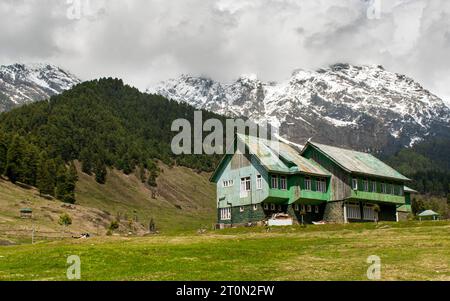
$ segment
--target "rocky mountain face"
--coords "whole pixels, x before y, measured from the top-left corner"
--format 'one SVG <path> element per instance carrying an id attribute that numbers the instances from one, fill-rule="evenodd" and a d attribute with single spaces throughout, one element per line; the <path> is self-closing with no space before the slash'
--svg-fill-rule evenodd
<path id="1" fill-rule="evenodd" d="M 0 112 L 9 110 L 17 106 L 31 102 L 46 99 L 53 95 L 60 93 L 71 88 L 72 86 L 81 82 L 77 77 L 64 70 L 54 65 L 42 64 L 13 64 L 15 65 L 0 66 Z"/>
<path id="2" fill-rule="evenodd" d="M 288 80 L 282 83 L 262 82 L 254 76 L 243 76 L 233 83 L 225 84 L 210 79 L 184 75 L 176 79 L 169 80 L 149 89 L 147 93 L 155 93 L 182 102 L 188 103 L 198 108 L 233 117 L 245 116 L 257 122 L 265 120 L 278 127 L 282 136 L 303 145 L 310 137 L 319 142 L 348 147 L 364 151 L 391 153 L 402 147 L 409 147 L 429 137 L 442 136 L 450 137 L 450 110 L 439 97 L 429 92 L 412 79 L 404 75 L 387 71 L 381 66 L 354 66 L 347 64 L 337 64 L 326 68 L 314 71 L 296 70 Z"/>

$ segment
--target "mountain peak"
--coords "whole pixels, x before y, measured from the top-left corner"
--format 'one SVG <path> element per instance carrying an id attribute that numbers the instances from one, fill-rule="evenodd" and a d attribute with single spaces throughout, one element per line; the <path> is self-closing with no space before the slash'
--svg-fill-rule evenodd
<path id="1" fill-rule="evenodd" d="M 44 63 L 33 63 L 29 64 L 18 63 L 10 65 L 0 65 L 0 111 L 8 110 L 16 106 L 35 101 L 46 99 L 54 95 L 62 92 L 81 82 L 77 77 L 70 73 L 55 65 Z"/>
<path id="2" fill-rule="evenodd" d="M 225 84 L 214 80 L 203 81 L 191 76 L 189 82 L 182 78 L 163 82 L 151 90 L 157 94 L 223 115 L 237 117 L 245 116 L 255 121 L 268 121 L 280 128 L 281 134 L 300 144 L 304 144 L 312 136 L 316 141 L 326 143 L 337 143 L 358 149 L 378 149 L 387 146 L 397 149 L 400 147 L 409 146 L 430 136 L 450 133 L 450 110 L 440 98 L 426 90 L 417 82 L 407 76 L 385 70 L 381 65 L 353 65 L 346 63 L 338 63 L 316 71 L 301 69 L 294 70 L 290 79 L 282 83 L 261 82 L 254 76 L 242 76 L 234 82 Z"/>

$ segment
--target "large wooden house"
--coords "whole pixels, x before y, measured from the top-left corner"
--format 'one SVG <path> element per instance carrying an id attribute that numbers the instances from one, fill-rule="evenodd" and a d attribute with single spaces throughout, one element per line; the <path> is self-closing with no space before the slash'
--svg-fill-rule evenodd
<path id="1" fill-rule="evenodd" d="M 238 134 L 236 139 L 235 150 L 238 140 L 245 146 L 245 151 L 225 155 L 210 180 L 217 184 L 218 224 L 222 226 L 241 225 L 266 221 L 277 213 L 289 214 L 295 221 L 309 223 L 322 221 L 339 223 L 373 221 L 399 221 L 399 210 L 404 213 L 410 210 L 409 195 L 411 191 L 405 191 L 405 186 L 410 180 L 370 154 L 310 142 L 302 149 L 290 144 L 262 139 Z"/>

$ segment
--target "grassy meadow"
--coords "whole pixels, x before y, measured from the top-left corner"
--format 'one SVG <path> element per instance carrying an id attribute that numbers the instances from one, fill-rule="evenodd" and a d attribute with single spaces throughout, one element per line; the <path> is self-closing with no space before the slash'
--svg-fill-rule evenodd
<path id="1" fill-rule="evenodd" d="M 6 246 L 0 247 L 0 280 L 66 280 L 67 256 L 78 255 L 81 259 L 81 280 L 275 280 L 367 280 L 366 273 L 369 265 L 366 261 L 369 256 L 376 255 L 381 258 L 382 280 L 450 280 L 450 222 L 409 222 L 400 223 L 333 225 L 279 228 L 268 230 L 264 228 L 248 228 L 211 231 L 201 234 L 191 231 L 145 237 L 102 237 L 84 240 L 68 240 L 27 245 Z"/>

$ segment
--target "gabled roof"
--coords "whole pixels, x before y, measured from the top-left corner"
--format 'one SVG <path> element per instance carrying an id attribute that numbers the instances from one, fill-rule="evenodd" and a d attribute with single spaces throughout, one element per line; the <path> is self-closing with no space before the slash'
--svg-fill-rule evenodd
<path id="1" fill-rule="evenodd" d="M 377 158 L 370 154 L 337 147 L 325 145 L 309 141 L 305 147 L 303 153 L 310 145 L 328 157 L 346 171 L 352 173 L 368 175 L 385 178 L 404 181 L 411 181 L 409 179 Z"/>
<path id="2" fill-rule="evenodd" d="M 284 174 L 307 174 L 326 177 L 330 177 L 331 175 L 328 171 L 312 160 L 305 158 L 300 155 L 300 150 L 295 149 L 294 146 L 288 145 L 287 143 L 269 140 L 246 135 L 238 134 L 236 139 L 238 139 L 244 143 L 247 152 L 254 155 L 264 169 L 269 172 Z M 225 155 L 216 170 L 209 180 L 214 181 L 218 173 L 226 161 L 231 155 Z"/>
<path id="3" fill-rule="evenodd" d="M 427 210 L 423 212 L 418 215 L 420 217 L 436 216 L 438 216 L 440 215 L 432 210 Z"/>
<path id="4" fill-rule="evenodd" d="M 407 186 L 404 187 L 404 192 L 414 193 L 418 193 L 419 192 Z"/>
<path id="5" fill-rule="evenodd" d="M 260 163 L 267 171 L 271 172 L 292 174 L 301 173 L 322 176 L 332 176 L 329 172 L 314 161 L 301 156 L 299 150 L 297 150 L 292 146 L 280 141 L 276 141 L 239 134 L 238 133 L 237 138 L 244 142 L 250 153 L 256 156 Z"/>

